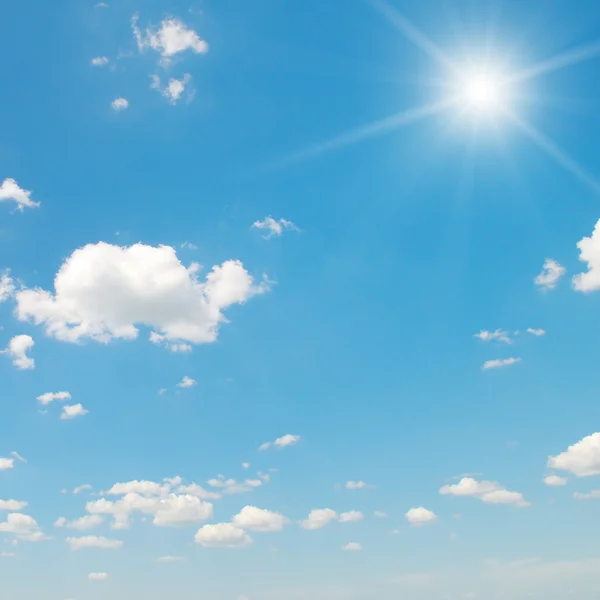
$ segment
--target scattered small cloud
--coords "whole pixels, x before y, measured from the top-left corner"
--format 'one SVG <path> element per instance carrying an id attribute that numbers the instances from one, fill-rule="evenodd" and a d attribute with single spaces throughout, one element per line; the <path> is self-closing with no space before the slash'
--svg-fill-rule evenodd
<path id="1" fill-rule="evenodd" d="M 367 483 L 361 480 L 357 481 L 347 481 L 345 485 L 345 488 L 351 490 L 355 490 L 364 489 L 368 487 L 369 487 Z"/>
<path id="2" fill-rule="evenodd" d="M 100 67 L 105 66 L 109 63 L 109 59 L 105 56 L 99 56 L 91 59 L 91 65 L 96 67 Z"/>
<path id="3" fill-rule="evenodd" d="M 434 512 L 423 507 L 417 507 L 415 508 L 411 508 L 405 515 L 407 520 L 411 525 L 416 527 L 434 523 L 438 520 L 437 516 Z"/>
<path id="4" fill-rule="evenodd" d="M 361 551 L 363 546 L 359 543 L 355 542 L 351 542 L 342 547 L 343 552 L 344 551 Z"/>
<path id="5" fill-rule="evenodd" d="M 543 482 L 548 486 L 552 487 L 556 487 L 565 486 L 568 482 L 568 478 L 555 475 L 549 475 L 543 478 Z"/>
<path id="6" fill-rule="evenodd" d="M 57 401 L 62 401 L 71 400 L 71 394 L 66 391 L 62 391 L 58 392 L 47 392 L 42 394 L 36 398 L 42 405 L 46 406 L 52 402 Z"/>
<path id="7" fill-rule="evenodd" d="M 4 302 L 13 296 L 15 289 L 14 283 L 10 275 L 9 270 L 5 270 L 0 276 L 0 303 Z"/>
<path id="8" fill-rule="evenodd" d="M 511 358 L 489 360 L 484 363 L 481 370 L 486 370 L 505 367 L 513 365 L 522 362 L 520 358 L 509 357 Z"/>
<path id="9" fill-rule="evenodd" d="M 123 544 L 123 541 L 115 539 L 111 539 L 103 537 L 93 536 L 85 536 L 76 538 L 72 537 L 67 538 L 66 541 L 72 551 L 76 551 L 84 549 L 94 548 L 116 550 L 122 548 Z"/>
<path id="10" fill-rule="evenodd" d="M 111 105 L 113 109 L 114 110 L 118 112 L 125 110 L 129 107 L 129 102 L 126 98 L 119 97 L 112 101 Z"/>
<path id="11" fill-rule="evenodd" d="M 166 555 L 168 556 L 163 556 L 156 558 L 154 562 L 161 563 L 167 563 L 180 562 L 186 559 L 184 558 L 186 557 L 176 556 L 172 556 Z"/>
<path id="12" fill-rule="evenodd" d="M 14 468 L 14 459 L 12 458 L 6 458 L 0 457 L 0 471 L 12 469 Z"/>
<path id="13" fill-rule="evenodd" d="M 0 500 L 0 511 L 17 512 L 21 511 L 28 506 L 28 501 L 19 501 L 10 499 L 10 500 Z"/>
<path id="14" fill-rule="evenodd" d="M 228 548 L 246 547 L 252 544 L 252 540 L 248 534 L 243 530 L 231 523 L 218 523 L 214 524 L 205 525 L 198 530 L 195 536 L 195 542 L 205 547 Z"/>
<path id="15" fill-rule="evenodd" d="M 108 574 L 104 572 L 100 572 L 96 573 L 90 573 L 87 578 L 91 581 L 104 581 L 108 579 Z"/>
<path id="16" fill-rule="evenodd" d="M 537 337 L 545 336 L 546 332 L 544 329 L 538 328 L 539 329 L 532 328 L 528 328 L 527 331 L 528 333 Z"/>
<path id="17" fill-rule="evenodd" d="M 32 192 L 21 188 L 13 178 L 6 178 L 0 186 L 0 203 L 6 201 L 14 201 L 16 204 L 16 208 L 18 211 L 22 211 L 26 208 L 40 207 L 40 202 L 34 202 L 31 198 Z"/>
<path id="18" fill-rule="evenodd" d="M 245 506 L 238 514 L 233 517 L 232 521 L 233 525 L 243 530 L 247 530 L 257 532 L 277 532 L 282 531 L 285 526 L 289 521 L 283 514 L 251 506 Z"/>
<path id="19" fill-rule="evenodd" d="M 189 388 L 194 386 L 198 383 L 195 380 L 187 376 L 184 376 L 181 381 L 177 384 L 178 387 L 183 388 Z"/>
<path id="20" fill-rule="evenodd" d="M 359 522 L 363 520 L 364 516 L 362 512 L 354 510 L 346 512 L 339 514 L 338 522 L 343 523 L 350 523 Z"/>
<path id="21" fill-rule="evenodd" d="M 576 492 L 573 494 L 573 498 L 579 500 L 600 500 L 600 490 L 594 490 L 588 493 L 582 493 Z"/>
<path id="22" fill-rule="evenodd" d="M 86 516 L 70 521 L 63 517 L 61 517 L 55 521 L 54 526 L 58 528 L 65 528 L 83 531 L 93 529 L 99 526 L 103 523 L 104 519 L 101 515 L 84 515 Z"/>
<path id="23" fill-rule="evenodd" d="M 374 515 L 376 518 L 380 518 L 383 519 L 388 517 L 387 513 L 386 513 L 383 511 L 374 511 Z"/>
<path id="24" fill-rule="evenodd" d="M 338 520 L 338 515 L 334 510 L 327 508 L 324 509 L 314 509 L 311 511 L 306 519 L 300 522 L 300 527 L 306 530 L 317 530 L 326 527 L 329 523 Z"/>
<path id="25" fill-rule="evenodd" d="M 535 284 L 545 291 L 555 289 L 560 279 L 566 274 L 566 268 L 553 259 L 547 258 L 544 263 L 541 273 L 535 278 Z"/>
<path id="26" fill-rule="evenodd" d="M 531 504 L 526 501 L 521 493 L 508 490 L 498 483 L 491 481 L 478 481 L 470 477 L 464 477 L 456 484 L 443 486 L 438 492 L 443 495 L 462 496 L 467 496 L 476 498 L 488 504 L 511 504 L 520 507 L 527 507 Z"/>
<path id="27" fill-rule="evenodd" d="M 79 486 L 78 486 L 73 489 L 73 494 L 77 495 L 85 491 L 90 491 L 94 488 L 89 484 L 83 484 Z"/>
<path id="28" fill-rule="evenodd" d="M 34 518 L 28 515 L 20 513 L 9 513 L 4 522 L 0 522 L 0 533 L 5 533 L 14 535 L 16 539 L 31 542 L 38 542 L 47 539 Z"/>
<path id="29" fill-rule="evenodd" d="M 10 340 L 6 349 L 1 351 L 0 352 L 6 354 L 12 358 L 12 362 L 15 367 L 20 370 L 30 370 L 35 368 L 35 363 L 34 359 L 28 356 L 28 352 L 32 349 L 35 343 L 32 337 L 28 335 L 17 335 Z"/>
<path id="30" fill-rule="evenodd" d="M 478 333 L 472 336 L 479 339 L 484 342 L 497 341 L 510 344 L 513 341 L 510 337 L 509 333 L 501 329 L 497 329 L 494 331 L 482 330 Z"/>
<path id="31" fill-rule="evenodd" d="M 246 470 L 250 468 L 250 463 L 246 462 L 245 462 L 241 464 L 242 468 Z"/>
<path id="32" fill-rule="evenodd" d="M 105 2 L 102 1 L 97 3 L 93 6 L 96 8 L 108 8 L 109 5 Z"/>
<path id="33" fill-rule="evenodd" d="M 82 416 L 89 413 L 89 411 L 83 407 L 81 403 L 73 405 L 68 405 L 63 407 L 60 417 L 61 420 L 67 420 Z"/>
<path id="34" fill-rule="evenodd" d="M 252 224 L 251 228 L 266 230 L 269 232 L 264 237 L 265 239 L 269 239 L 275 236 L 280 237 L 285 230 L 299 231 L 298 227 L 292 222 L 282 218 L 275 220 L 271 216 L 267 216 L 263 221 L 256 221 Z"/>
<path id="35" fill-rule="evenodd" d="M 272 447 L 282 448 L 290 446 L 295 445 L 300 442 L 301 438 L 299 435 L 287 434 L 278 438 L 273 442 L 265 442 L 259 446 L 259 451 L 263 451 L 267 450 Z"/>
<path id="36" fill-rule="evenodd" d="M 18 460 L 23 463 L 27 463 L 28 461 L 16 451 L 13 451 L 9 454 Z"/>
<path id="37" fill-rule="evenodd" d="M 183 249 L 186 248 L 190 250 L 197 250 L 198 248 L 199 247 L 195 244 L 191 242 L 186 241 L 182 243 L 180 247 Z"/>

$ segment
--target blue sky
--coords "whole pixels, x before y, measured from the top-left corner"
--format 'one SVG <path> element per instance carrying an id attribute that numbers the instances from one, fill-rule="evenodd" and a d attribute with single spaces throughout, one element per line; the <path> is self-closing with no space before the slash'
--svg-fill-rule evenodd
<path id="1" fill-rule="evenodd" d="M 83 600 L 190 597 L 212 600 L 416 600 L 597 598 L 600 591 L 599 521 L 600 473 L 598 302 L 600 291 L 600 175 L 597 171 L 600 7 L 593 2 L 410 0 L 180 2 L 176 0 L 41 3 L 25 0 L 5 8 L 6 29 L 0 41 L 5 87 L 0 103 L 0 595 L 7 600 Z"/>

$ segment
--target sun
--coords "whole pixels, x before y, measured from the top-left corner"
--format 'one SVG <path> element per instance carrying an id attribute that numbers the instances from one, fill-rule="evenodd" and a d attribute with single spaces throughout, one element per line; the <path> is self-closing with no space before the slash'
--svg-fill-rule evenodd
<path id="1" fill-rule="evenodd" d="M 483 114 L 497 114 L 506 108 L 509 99 L 507 88 L 501 76 L 491 71 L 490 70 L 472 72 L 460 77 L 460 80 L 456 86 L 458 98 L 463 106 L 468 112 L 480 115 Z"/>

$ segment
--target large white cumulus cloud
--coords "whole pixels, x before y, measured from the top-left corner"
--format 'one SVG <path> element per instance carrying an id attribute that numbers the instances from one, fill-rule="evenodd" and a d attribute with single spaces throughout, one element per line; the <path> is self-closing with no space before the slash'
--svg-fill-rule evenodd
<path id="1" fill-rule="evenodd" d="M 41 289 L 23 289 L 15 294 L 17 318 L 44 326 L 48 334 L 64 341 L 77 342 L 86 338 L 107 342 L 115 338 L 132 339 L 138 336 L 138 326 L 150 327 L 152 341 L 206 343 L 216 341 L 219 325 L 227 320 L 222 312 L 233 304 L 242 304 L 255 295 L 268 291 L 270 282 L 265 278 L 257 284 L 239 260 L 229 260 L 213 267 L 202 281 L 198 275 L 201 266 L 195 263 L 186 268 L 179 260 L 174 249 L 168 246 L 151 246 L 138 243 L 126 248 L 101 242 L 76 249 L 60 268 L 54 279 L 54 293 Z"/>

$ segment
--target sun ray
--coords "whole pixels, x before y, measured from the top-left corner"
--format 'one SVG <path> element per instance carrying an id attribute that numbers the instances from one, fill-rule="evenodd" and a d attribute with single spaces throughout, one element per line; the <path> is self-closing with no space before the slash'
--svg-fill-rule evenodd
<path id="1" fill-rule="evenodd" d="M 453 105 L 457 100 L 451 99 L 407 110 L 357 128 L 321 143 L 283 158 L 272 166 L 284 166 L 353 144 L 367 138 L 383 134 L 434 115 Z"/>
<path id="2" fill-rule="evenodd" d="M 595 42 L 568 51 L 550 58 L 513 75 L 508 81 L 509 83 L 525 81 L 539 76 L 543 74 L 554 72 L 596 57 L 600 55 L 600 42 Z"/>
<path id="3" fill-rule="evenodd" d="M 541 149 L 566 170 L 572 174 L 583 183 L 590 187 L 594 193 L 600 194 L 600 183 L 571 157 L 554 142 L 530 124 L 523 121 L 516 115 L 509 111 L 505 111 L 506 116 Z"/>
<path id="4" fill-rule="evenodd" d="M 443 51 L 414 25 L 401 13 L 396 9 L 392 7 L 384 0 L 369 0 L 373 7 L 377 10 L 410 41 L 431 57 L 456 74 L 459 70 L 458 66 L 445 55 Z"/>

